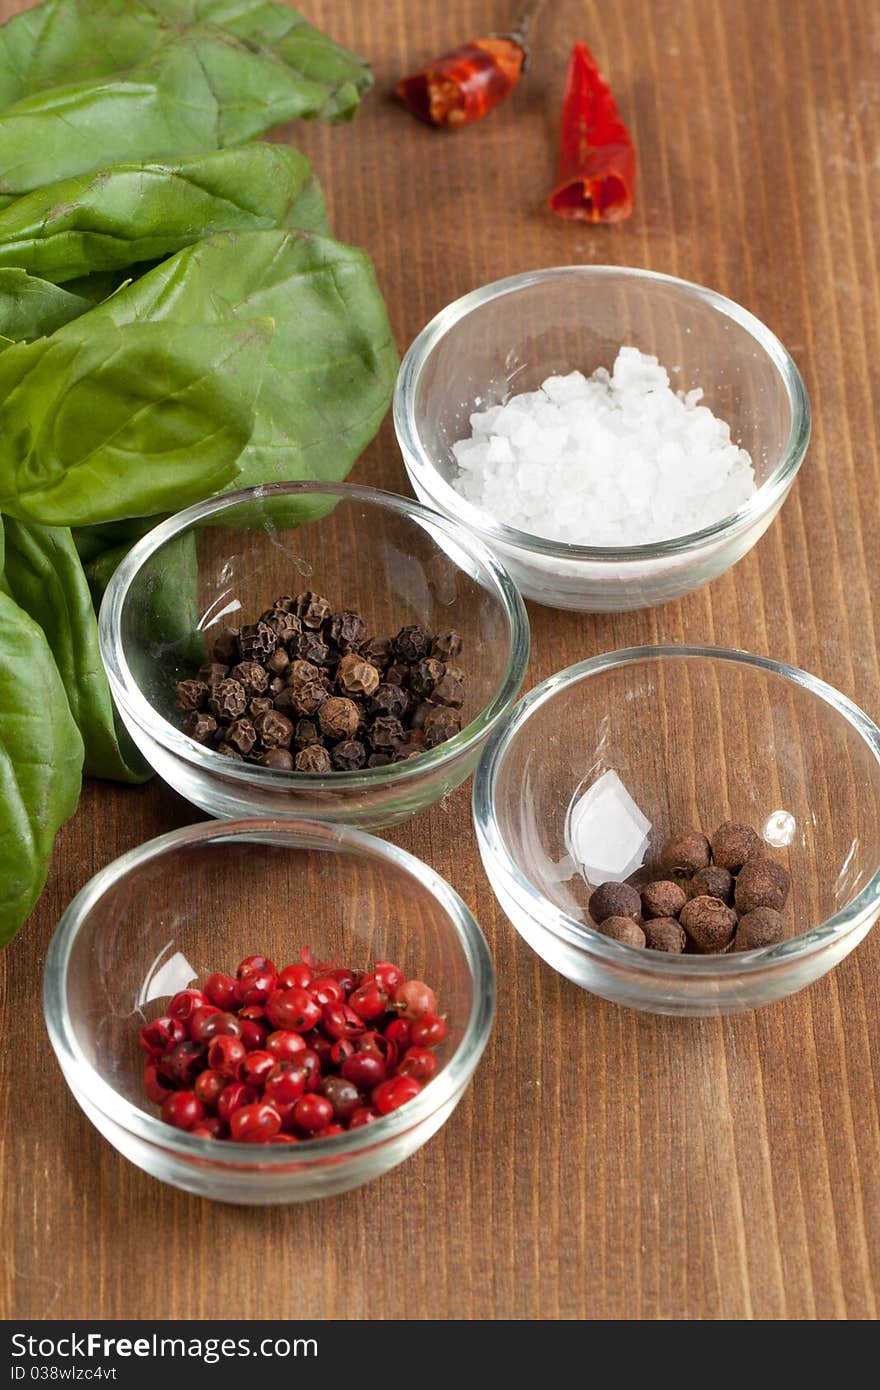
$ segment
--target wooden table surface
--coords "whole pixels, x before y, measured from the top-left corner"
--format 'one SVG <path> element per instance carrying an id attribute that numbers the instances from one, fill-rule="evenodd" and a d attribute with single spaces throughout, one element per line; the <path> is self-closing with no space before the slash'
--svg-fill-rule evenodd
<path id="1" fill-rule="evenodd" d="M 47 1046 L 39 998 L 45 948 L 61 909 L 94 872 L 137 843 L 197 817 L 192 808 L 156 782 L 138 790 L 88 784 L 78 816 L 60 836 L 48 889 L 27 928 L 0 959 L 0 1233 L 0 1313 L 7 1317 L 694 1318 L 875 1318 L 880 1281 L 879 932 L 811 990 L 758 1012 L 724 1020 L 682 1021 L 624 1011 L 577 990 L 536 959 L 494 904 L 470 831 L 469 786 L 393 836 L 448 877 L 477 915 L 494 953 L 500 986 L 496 1029 L 470 1091 L 442 1132 L 406 1164 L 371 1186 L 313 1206 L 255 1210 L 214 1205 L 164 1187 L 128 1163 L 100 1138 L 70 1097 Z M 337 234 L 372 253 L 401 350 L 430 316 L 463 291 L 516 271 L 565 262 L 643 265 L 710 285 L 754 311 L 784 340 L 804 375 L 816 415 L 813 442 L 798 482 L 779 519 L 747 558 L 708 589 L 659 610 L 602 618 L 532 609 L 533 649 L 528 685 L 579 658 L 638 642 L 689 640 L 748 647 L 817 672 L 879 718 L 880 276 L 874 230 L 880 219 L 880 8 L 860 0 L 549 0 L 528 78 L 504 108 L 468 132 L 441 136 L 411 121 L 388 96 L 395 79 L 436 53 L 511 21 L 517 0 L 302 0 L 307 16 L 374 62 L 377 85 L 352 127 L 295 126 L 283 133 L 311 156 L 327 191 Z M 596 228 L 557 221 L 545 211 L 567 52 L 573 38 L 587 39 L 608 74 L 640 151 L 636 214 L 626 225 Z M 404 474 L 389 421 L 353 476 L 406 491 Z M 539 1014 L 544 1046 L 532 1045 Z M 3 18 L 23 6 L 0 3 Z"/>

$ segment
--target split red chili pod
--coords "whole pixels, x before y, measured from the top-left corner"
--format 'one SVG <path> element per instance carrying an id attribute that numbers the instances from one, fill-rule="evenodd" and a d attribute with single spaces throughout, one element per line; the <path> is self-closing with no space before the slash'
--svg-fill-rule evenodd
<path id="1" fill-rule="evenodd" d="M 582 43 L 575 43 L 569 65 L 563 107 L 557 180 L 549 199 L 550 209 L 561 217 L 592 222 L 613 222 L 627 219 L 632 213 L 636 166 L 634 146 L 620 116 L 613 94 L 588 47 Z"/>
<path id="2" fill-rule="evenodd" d="M 538 0 L 529 7 L 510 34 L 488 36 L 474 40 L 432 61 L 422 69 L 397 84 L 396 93 L 416 117 L 429 124 L 448 129 L 455 129 L 482 119 L 507 97 L 520 80 L 527 55 L 525 40 L 527 32 L 544 0 Z"/>

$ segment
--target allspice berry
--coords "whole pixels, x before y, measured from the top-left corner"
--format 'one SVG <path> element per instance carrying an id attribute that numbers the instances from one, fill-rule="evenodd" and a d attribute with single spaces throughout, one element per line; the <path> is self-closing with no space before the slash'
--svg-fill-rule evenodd
<path id="1" fill-rule="evenodd" d="M 740 915 L 748 914 L 758 908 L 771 908 L 779 912 L 785 907 L 790 887 L 790 875 L 783 865 L 763 855 L 759 855 L 751 858 L 744 864 L 736 880 L 735 895 L 735 905 Z"/>
<path id="2" fill-rule="evenodd" d="M 754 828 L 744 823 L 736 822 L 723 822 L 710 838 L 711 850 L 714 863 L 734 873 L 741 869 L 748 859 L 762 851 L 762 840 Z"/>
<path id="3" fill-rule="evenodd" d="M 597 928 L 600 933 L 612 939 L 627 945 L 642 948 L 646 945 L 645 932 L 630 917 L 612 916 L 605 919 Z"/>
<path id="4" fill-rule="evenodd" d="M 776 944 L 785 939 L 788 933 L 786 922 L 782 914 L 772 908 L 760 907 L 742 916 L 739 921 L 735 936 L 733 950 L 737 952 L 752 950 Z"/>
<path id="5" fill-rule="evenodd" d="M 687 899 L 686 893 L 680 885 L 669 880 L 659 880 L 644 885 L 641 890 L 641 905 L 644 918 L 676 918 L 684 906 Z"/>
<path id="6" fill-rule="evenodd" d="M 658 865 L 665 873 L 689 876 L 708 865 L 710 861 L 710 848 L 708 839 L 700 832 L 689 831 L 669 837 L 663 845 L 658 856 Z"/>
<path id="7" fill-rule="evenodd" d="M 720 900 L 706 896 L 699 896 L 688 901 L 681 913 L 681 923 L 695 952 L 704 954 L 721 952 L 727 949 L 733 939 L 737 924 L 736 913 Z"/>
<path id="8" fill-rule="evenodd" d="M 628 883 L 606 882 L 595 889 L 589 900 L 588 910 L 595 923 L 600 924 L 611 918 L 624 918 L 635 919 L 640 915 L 641 903 L 639 892 Z"/>
<path id="9" fill-rule="evenodd" d="M 687 884 L 687 897 L 707 896 L 717 898 L 729 905 L 733 904 L 734 880 L 732 875 L 726 868 L 716 865 L 710 865 L 698 871 Z"/>
<path id="10" fill-rule="evenodd" d="M 648 949 L 670 953 L 683 953 L 686 940 L 685 931 L 678 921 L 671 917 L 661 917 L 646 920 L 643 927 L 646 945 Z"/>

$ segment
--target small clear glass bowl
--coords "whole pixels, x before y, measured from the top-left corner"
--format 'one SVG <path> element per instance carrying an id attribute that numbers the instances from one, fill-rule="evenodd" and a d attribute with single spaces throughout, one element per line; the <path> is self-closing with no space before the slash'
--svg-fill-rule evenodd
<path id="1" fill-rule="evenodd" d="M 730 300 L 704 287 L 645 270 L 608 266 L 564 266 L 533 271 L 489 284 L 455 301 L 434 318 L 415 339 L 403 361 L 394 394 L 394 420 L 400 447 L 416 496 L 465 525 L 491 546 L 526 598 L 557 608 L 590 611 L 625 611 L 664 603 L 710 582 L 746 554 L 772 522 L 792 486 L 810 439 L 810 407 L 801 375 L 781 343 L 758 319 Z M 731 427 L 731 438 L 752 455 L 758 489 L 734 515 L 696 532 L 665 541 L 621 549 L 560 543 L 527 534 L 498 521 L 464 499 L 450 484 L 458 472 L 451 445 L 470 434 L 471 412 L 504 402 L 513 394 L 537 389 L 548 376 L 578 369 L 589 376 L 599 366 L 611 368 L 621 344 L 658 356 L 676 389 L 702 388 L 705 404 Z"/>
<path id="2" fill-rule="evenodd" d="M 243 490 L 198 504 L 161 523 L 129 551 L 108 585 L 99 618 L 101 652 L 118 712 L 145 759 L 174 789 L 203 810 L 218 817 L 283 816 L 319 818 L 370 828 L 392 825 L 422 811 L 461 784 L 473 770 L 486 737 L 509 710 L 520 688 L 530 651 L 528 622 L 519 592 L 488 549 L 459 525 L 403 497 L 353 485 L 292 483 Z M 464 641 L 460 662 L 465 673 L 464 727 L 457 736 L 412 760 L 357 772 L 314 774 L 266 768 L 230 759 L 190 739 L 177 726 L 175 682 L 205 660 L 222 626 L 254 622 L 277 596 L 311 589 L 326 596 L 335 609 L 358 609 L 373 635 L 390 636 L 406 624 L 419 623 L 433 631 L 457 629 Z"/>
<path id="3" fill-rule="evenodd" d="M 852 951 L 880 915 L 880 731 L 856 705 L 822 681 L 795 668 L 744 652 L 685 646 L 646 646 L 613 652 L 575 665 L 533 688 L 488 745 L 474 783 L 474 817 L 483 864 L 499 902 L 518 932 L 544 960 L 575 983 L 613 1002 L 658 1014 L 704 1015 L 739 1012 L 781 998 L 815 981 Z M 709 834 L 726 819 L 747 822 L 763 832 L 769 854 L 789 867 L 793 886 L 785 912 L 794 935 L 779 945 L 749 952 L 714 955 L 675 955 L 619 944 L 588 925 L 590 888 L 573 861 L 568 815 L 587 787 L 612 770 L 651 825 L 647 861 L 669 834 L 693 828 Z"/>
<path id="4" fill-rule="evenodd" d="M 44 974 L 44 1009 L 50 1039 L 70 1089 L 89 1119 L 117 1150 L 150 1174 L 183 1190 L 227 1202 L 250 1204 L 289 1203 L 327 1196 L 367 1182 L 402 1162 L 441 1128 L 466 1089 L 489 1037 L 494 1011 L 494 972 L 486 941 L 466 905 L 441 877 L 405 851 L 356 830 L 311 822 L 250 821 L 199 824 L 161 836 L 120 857 L 87 883 L 62 916 L 50 945 Z M 144 1096 L 139 1031 L 143 1023 L 162 1014 L 171 994 L 216 970 L 233 971 L 239 960 L 253 953 L 267 953 L 279 966 L 299 959 L 302 945 L 309 945 L 315 959 L 331 959 L 358 969 L 384 957 L 434 987 L 448 1027 L 436 1076 L 412 1102 L 373 1124 L 333 1138 L 290 1145 L 252 1145 L 198 1138 L 165 1124 Z"/>

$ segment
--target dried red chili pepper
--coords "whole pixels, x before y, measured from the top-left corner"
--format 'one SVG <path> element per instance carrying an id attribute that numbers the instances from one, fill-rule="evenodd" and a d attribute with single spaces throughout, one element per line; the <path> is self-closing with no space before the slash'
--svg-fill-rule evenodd
<path id="1" fill-rule="evenodd" d="M 428 124 L 453 129 L 482 119 L 505 99 L 517 84 L 522 74 L 527 55 L 525 41 L 528 30 L 544 0 L 536 0 L 523 15 L 511 33 L 480 38 L 434 60 L 421 70 L 397 83 L 396 92 L 413 114 Z"/>
<path id="2" fill-rule="evenodd" d="M 570 60 L 563 105 L 559 164 L 556 184 L 549 198 L 549 206 L 558 216 L 594 222 L 612 222 L 625 219 L 632 214 L 635 177 L 635 151 L 610 89 L 589 49 L 582 43 L 575 43 Z"/>

